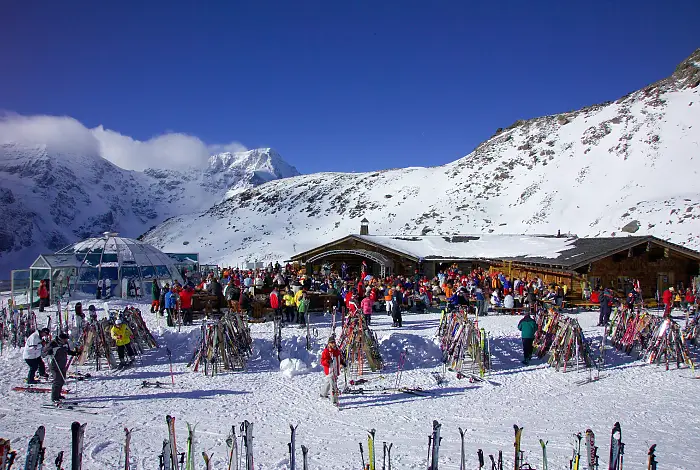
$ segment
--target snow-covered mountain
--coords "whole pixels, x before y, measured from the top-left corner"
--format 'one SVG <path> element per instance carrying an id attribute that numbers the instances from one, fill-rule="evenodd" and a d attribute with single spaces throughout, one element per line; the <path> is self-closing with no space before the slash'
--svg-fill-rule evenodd
<path id="1" fill-rule="evenodd" d="M 226 153 L 212 156 L 205 168 L 192 168 L 183 171 L 164 168 L 152 168 L 142 172 L 123 169 L 98 156 L 59 153 L 44 145 L 29 146 L 11 143 L 0 143 L 0 203 L 3 209 L 3 220 L 0 231 L 0 280 L 9 277 L 9 270 L 25 268 L 41 253 L 52 252 L 74 241 L 106 231 L 118 231 L 124 236 L 136 237 L 169 217 L 202 211 L 223 200 L 227 193 L 248 189 L 276 178 L 295 176 L 300 173 L 287 163 L 272 149 L 257 149 L 244 152 Z"/>
<path id="2" fill-rule="evenodd" d="M 357 174 L 321 173 L 276 180 L 239 193 L 197 215 L 172 218 L 145 234 L 145 240 L 172 251 L 184 249 L 199 251 L 203 258 L 225 263 L 259 260 L 282 260 L 314 246 L 358 231 L 362 217 L 370 220 L 370 233 L 391 235 L 477 233 L 572 233 L 581 236 L 611 236 L 633 231 L 639 234 L 651 234 L 694 248 L 700 247 L 700 192 L 697 185 L 700 167 L 700 48 L 669 77 L 616 100 L 571 112 L 519 121 L 497 132 L 465 157 L 444 166 L 388 170 Z"/>

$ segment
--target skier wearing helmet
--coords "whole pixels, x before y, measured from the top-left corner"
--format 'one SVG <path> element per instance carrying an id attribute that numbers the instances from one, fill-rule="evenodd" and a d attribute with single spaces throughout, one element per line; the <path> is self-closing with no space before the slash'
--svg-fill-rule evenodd
<path id="1" fill-rule="evenodd" d="M 133 363 L 135 354 L 131 346 L 132 331 L 128 327 L 121 318 L 117 318 L 114 325 L 111 329 L 110 333 L 117 346 L 117 352 L 120 360 L 119 369 L 125 368 Z M 125 352 L 129 357 L 129 363 L 125 362 Z"/>

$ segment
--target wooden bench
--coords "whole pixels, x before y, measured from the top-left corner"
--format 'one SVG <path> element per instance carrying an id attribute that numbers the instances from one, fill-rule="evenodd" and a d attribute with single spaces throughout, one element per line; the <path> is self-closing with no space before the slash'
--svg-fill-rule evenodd
<path id="1" fill-rule="evenodd" d="M 579 313 L 583 310 L 588 309 L 586 310 L 591 310 L 594 308 L 600 308 L 600 304 L 591 302 L 583 301 L 569 301 L 569 311 L 575 311 L 575 313 Z"/>
<path id="2" fill-rule="evenodd" d="M 529 307 L 516 307 L 512 308 L 500 307 L 490 307 L 488 311 L 495 311 L 498 313 L 496 314 L 521 315 L 526 311 L 530 311 Z"/>

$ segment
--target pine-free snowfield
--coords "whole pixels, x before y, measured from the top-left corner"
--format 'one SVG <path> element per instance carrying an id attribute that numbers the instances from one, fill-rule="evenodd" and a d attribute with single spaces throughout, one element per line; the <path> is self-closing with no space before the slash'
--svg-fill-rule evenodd
<path id="1" fill-rule="evenodd" d="M 330 331 L 330 316 L 311 315 L 318 334 L 309 353 L 305 349 L 305 330 L 285 326 L 282 358 L 297 358 L 295 373 L 283 373 L 272 349 L 272 323 L 250 325 L 256 348 L 245 372 L 227 372 L 211 378 L 186 368 L 199 334 L 198 326 L 177 332 L 159 330 L 147 304 L 139 305 L 162 348 L 147 352 L 132 368 L 121 372 L 95 371 L 86 365 L 79 370 L 93 374 L 93 378 L 71 385 L 70 399 L 101 406 L 95 415 L 41 408 L 50 395 L 13 392 L 11 387 L 22 384 L 27 372 L 20 350 L 5 349 L 0 359 L 2 402 L 0 406 L 0 437 L 10 438 L 14 449 L 23 455 L 29 440 L 39 425 L 46 425 L 47 462 L 52 462 L 61 449 L 69 455 L 71 421 L 86 422 L 84 470 L 123 469 L 124 426 L 134 430 L 131 441 L 132 469 L 157 469 L 163 440 L 167 437 L 165 414 L 176 416 L 178 445 L 184 451 L 186 422 L 197 423 L 197 455 L 204 451 L 213 456 L 213 469 L 227 469 L 227 447 L 225 441 L 231 427 L 246 419 L 254 424 L 255 469 L 288 469 L 289 424 L 297 425 L 297 462 L 301 462 L 301 444 L 309 447 L 309 469 L 360 469 L 359 441 L 367 452 L 367 431 L 376 428 L 377 466 L 381 465 L 381 443 L 392 442 L 392 469 L 424 469 L 427 465 L 427 440 L 434 418 L 443 424 L 440 469 L 459 469 L 460 443 L 458 427 L 466 429 L 467 468 L 478 468 L 477 450 L 482 448 L 487 457 L 502 449 L 507 468 L 513 468 L 513 423 L 524 427 L 522 444 L 526 462 L 541 469 L 540 438 L 547 441 L 550 469 L 568 468 L 576 433 L 594 429 L 602 468 L 607 466 L 610 432 L 615 421 L 621 421 L 625 445 L 625 469 L 645 469 L 648 446 L 655 443 L 660 469 L 695 469 L 700 458 L 700 406 L 697 399 L 700 380 L 692 380 L 692 370 L 651 366 L 607 348 L 607 366 L 598 382 L 577 385 L 588 377 L 588 372 L 558 372 L 536 359 L 527 367 L 520 363 L 522 351 L 517 329 L 518 316 L 487 316 L 479 322 L 490 333 L 494 368 L 489 383 L 470 383 L 447 371 L 445 384 L 438 386 L 430 372 L 443 372 L 435 336 L 440 314 L 404 315 L 404 328 L 394 330 L 387 315 L 375 314 L 372 325 L 379 338 L 386 367 L 381 376 L 369 373 L 365 388 L 392 387 L 401 350 L 408 353 L 400 385 L 431 390 L 425 397 L 391 391 L 341 396 L 340 411 L 318 395 L 322 373 L 318 358 Z M 587 338 L 599 344 L 601 328 L 595 327 L 597 312 L 578 314 Z M 174 388 L 171 381 L 166 344 L 173 353 Z M 164 388 L 141 388 L 143 380 L 164 382 Z"/>

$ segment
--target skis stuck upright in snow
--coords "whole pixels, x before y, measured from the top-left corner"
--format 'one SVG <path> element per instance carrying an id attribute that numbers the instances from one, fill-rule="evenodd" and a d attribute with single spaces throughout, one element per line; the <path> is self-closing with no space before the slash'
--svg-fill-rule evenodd
<path id="1" fill-rule="evenodd" d="M 428 451 L 429 459 L 429 463 L 428 470 L 438 470 L 439 454 L 439 450 L 442 438 L 440 437 L 441 425 L 437 420 L 433 420 L 433 429 L 431 434 L 429 437 L 429 447 Z"/>
<path id="2" fill-rule="evenodd" d="M 289 450 L 289 454 L 290 470 L 296 470 L 296 430 L 299 425 L 295 426 L 290 424 L 290 428 L 291 434 L 290 443 L 288 444 Z"/>
<path id="3" fill-rule="evenodd" d="M 167 414 L 168 439 L 164 440 L 158 468 L 162 470 L 193 470 L 203 468 L 198 456 L 204 456 L 204 470 L 211 470 L 214 466 L 211 453 L 195 451 L 195 425 L 187 424 L 187 452 L 178 452 L 175 430 L 175 417 Z M 228 451 L 223 460 L 228 463 L 218 466 L 223 470 L 254 470 L 253 445 L 253 423 L 246 420 L 232 427 L 225 441 Z M 569 470 L 600 470 L 599 457 L 594 431 L 590 429 L 574 434 L 573 453 L 568 456 Z M 362 470 L 392 470 L 391 453 L 393 444 L 381 440 L 382 448 L 377 448 L 376 429 L 370 429 L 359 444 Z M 498 451 L 498 458 L 493 454 L 487 455 L 481 448 L 476 451 L 477 466 L 468 462 L 465 447 L 466 429 L 458 428 L 460 439 L 459 469 L 504 470 L 504 462 L 502 451 Z M 63 452 L 59 453 L 52 468 L 59 470 L 82 470 L 84 436 L 86 424 L 75 421 L 71 425 L 72 444 L 70 454 L 71 466 L 63 468 Z M 44 446 L 45 428 L 41 425 L 28 443 L 24 470 L 48 470 L 44 464 L 45 450 Z M 424 468 L 428 470 L 438 470 L 440 449 L 442 440 L 442 424 L 434 419 L 428 439 L 427 458 Z M 622 440 L 621 425 L 617 421 L 611 430 L 610 455 L 607 470 L 623 470 L 624 444 Z M 301 445 L 302 464 L 297 462 L 297 432 L 299 425 L 290 424 L 289 459 L 288 470 L 308 470 L 308 446 Z M 523 428 L 515 424 L 514 429 L 514 461 L 507 467 L 515 470 L 535 470 L 525 459 L 522 447 Z M 11 470 L 16 453 L 12 451 L 8 440 L 0 438 L 0 470 Z M 124 459 L 119 458 L 119 469 L 128 470 L 132 467 L 131 437 L 133 431 L 124 427 Z M 647 449 L 646 470 L 657 470 L 656 448 L 655 444 Z M 539 438 L 542 454 L 542 465 L 536 468 L 540 470 L 548 470 L 548 458 L 547 441 Z"/>
<path id="4" fill-rule="evenodd" d="M 238 448 L 235 426 L 232 426 L 228 437 L 227 438 L 226 443 L 229 448 L 229 454 L 228 465 L 227 470 L 233 470 L 235 465 L 235 469 L 238 470 L 239 469 Z"/>
<path id="5" fill-rule="evenodd" d="M 43 465 L 45 450 L 43 443 L 45 436 L 45 426 L 39 426 L 32 438 L 30 440 L 27 448 L 27 452 L 25 462 L 25 470 L 36 470 Z"/>
<path id="6" fill-rule="evenodd" d="M 71 466 L 71 470 L 81 470 L 82 466 L 84 434 L 87 423 L 82 424 L 76 421 L 72 423 L 71 428 L 72 437 Z"/>
<path id="7" fill-rule="evenodd" d="M 621 430 L 621 426 L 619 422 L 616 422 L 613 427 L 611 433 L 610 453 L 609 464 L 609 470 L 622 470 L 623 466 L 624 448 L 624 443 L 622 443 Z"/>
<path id="8" fill-rule="evenodd" d="M 132 431 L 126 427 L 124 428 L 125 434 L 125 440 L 124 451 L 125 457 L 124 466 L 124 470 L 130 470 L 130 449 L 131 435 Z"/>
<path id="9" fill-rule="evenodd" d="M 241 424 L 240 430 L 242 436 L 245 460 L 245 465 L 244 470 L 254 470 L 253 447 L 253 424 L 246 420 Z"/>

